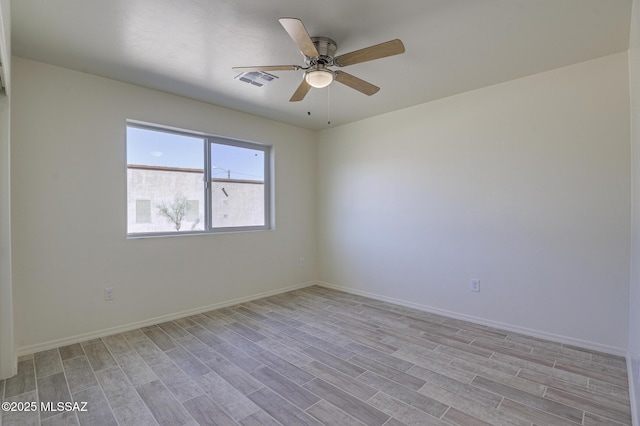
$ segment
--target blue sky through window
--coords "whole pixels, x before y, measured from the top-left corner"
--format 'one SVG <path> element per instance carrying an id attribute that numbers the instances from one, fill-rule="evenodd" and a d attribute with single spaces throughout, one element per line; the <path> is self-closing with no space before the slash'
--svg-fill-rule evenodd
<path id="1" fill-rule="evenodd" d="M 258 150 L 214 143 L 211 147 L 211 163 L 212 167 L 211 174 L 213 178 L 224 178 L 229 176 L 235 179 L 258 180 L 264 180 L 264 152 Z"/>
<path id="2" fill-rule="evenodd" d="M 204 169 L 204 138 L 195 137 L 134 127 L 127 127 L 127 164 L 200 169 Z M 264 151 L 214 143 L 211 147 L 212 178 L 224 178 L 256 180 L 264 180 Z"/>

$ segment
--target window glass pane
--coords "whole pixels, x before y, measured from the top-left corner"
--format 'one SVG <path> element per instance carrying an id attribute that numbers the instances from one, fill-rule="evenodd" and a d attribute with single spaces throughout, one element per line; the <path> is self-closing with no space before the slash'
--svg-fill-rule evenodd
<path id="1" fill-rule="evenodd" d="M 265 151 L 261 149 L 255 149 L 215 143 L 211 143 L 211 202 L 212 228 L 251 226 L 265 226 Z"/>
<path id="2" fill-rule="evenodd" d="M 128 204 L 128 233 L 167 232 L 186 232 L 196 230 L 204 230 L 204 139 L 176 134 L 134 127 L 127 127 L 127 182 Z M 142 223 L 138 221 L 137 200 L 149 200 L 149 220 Z"/>

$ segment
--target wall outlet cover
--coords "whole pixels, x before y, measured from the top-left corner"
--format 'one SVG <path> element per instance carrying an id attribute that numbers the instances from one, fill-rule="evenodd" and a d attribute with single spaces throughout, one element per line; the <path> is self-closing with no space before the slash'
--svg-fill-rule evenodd
<path id="1" fill-rule="evenodd" d="M 105 301 L 109 301 L 113 300 L 114 296 L 113 295 L 113 288 L 105 288 L 104 291 Z"/>

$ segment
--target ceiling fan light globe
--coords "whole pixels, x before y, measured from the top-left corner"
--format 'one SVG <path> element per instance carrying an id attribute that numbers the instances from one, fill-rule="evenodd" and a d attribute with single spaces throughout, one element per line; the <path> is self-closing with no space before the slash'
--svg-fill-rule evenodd
<path id="1" fill-rule="evenodd" d="M 334 73 L 329 70 L 324 69 L 322 70 L 315 70 L 307 71 L 305 75 L 305 81 L 311 86 L 315 88 L 322 88 L 326 87 L 333 82 L 334 78 Z"/>

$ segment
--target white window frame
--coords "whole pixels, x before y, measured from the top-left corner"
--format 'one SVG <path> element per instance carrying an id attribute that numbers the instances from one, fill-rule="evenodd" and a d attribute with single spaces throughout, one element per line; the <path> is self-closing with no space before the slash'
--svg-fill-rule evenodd
<path id="1" fill-rule="evenodd" d="M 130 127 L 203 139 L 203 148 L 204 162 L 203 166 L 204 174 L 203 182 L 205 222 L 203 230 L 151 232 L 142 232 L 128 233 L 128 211 L 127 214 L 127 238 L 139 238 L 165 236 L 194 235 L 234 232 L 272 230 L 271 215 L 271 204 L 272 190 L 271 167 L 273 151 L 271 145 L 198 132 L 165 127 L 160 125 L 150 124 L 127 120 L 126 127 Z M 212 182 L 211 171 L 212 167 L 211 160 L 211 148 L 212 144 L 220 144 L 260 151 L 264 152 L 264 181 L 263 185 L 264 215 L 264 225 L 250 226 L 216 227 L 212 227 L 212 207 L 211 198 Z M 125 193 L 128 194 L 128 178 L 124 180 L 127 187 Z M 125 162 L 125 177 L 128 165 L 128 158 Z M 126 136 L 125 138 L 125 155 L 126 151 Z"/>

